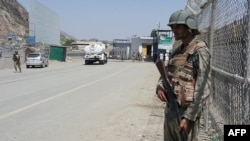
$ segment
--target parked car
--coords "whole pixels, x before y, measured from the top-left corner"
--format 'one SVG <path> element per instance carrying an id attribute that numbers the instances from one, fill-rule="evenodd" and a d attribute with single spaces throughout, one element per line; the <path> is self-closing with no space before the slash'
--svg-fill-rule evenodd
<path id="1" fill-rule="evenodd" d="M 43 53 L 29 53 L 26 58 L 26 68 L 40 66 L 38 67 L 45 68 L 43 67 L 48 67 L 49 63 L 49 59 L 48 59 L 47 55 L 46 55 Z"/>

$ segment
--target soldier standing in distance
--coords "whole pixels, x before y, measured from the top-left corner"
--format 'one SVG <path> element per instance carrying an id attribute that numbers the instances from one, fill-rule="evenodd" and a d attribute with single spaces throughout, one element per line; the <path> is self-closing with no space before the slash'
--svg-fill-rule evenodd
<path id="1" fill-rule="evenodd" d="M 169 79 L 173 87 L 176 99 L 180 107 L 180 111 L 181 119 L 180 124 L 177 123 L 177 118 L 175 112 L 171 105 L 169 105 L 166 98 L 164 94 L 164 88 L 161 77 L 157 83 L 156 92 L 157 96 L 161 101 L 166 102 L 165 114 L 164 129 L 164 141 L 181 141 L 180 131 L 184 131 L 187 136 L 187 141 L 198 141 L 198 134 L 200 126 L 200 119 L 203 109 L 208 98 L 210 94 L 211 85 L 210 74 L 210 55 L 209 50 L 205 42 L 197 39 L 196 36 L 201 33 L 198 30 L 197 17 L 188 10 L 178 10 L 171 15 L 169 21 L 168 26 L 170 26 L 174 34 L 175 40 L 181 41 L 181 44 L 176 48 L 172 52 L 167 65 L 169 77 Z"/>
<path id="2" fill-rule="evenodd" d="M 13 58 L 12 58 L 14 62 L 14 68 L 16 72 L 18 67 L 19 71 L 20 73 L 21 71 L 21 67 L 20 58 L 20 54 L 19 56 L 18 51 L 15 51 L 14 55 L 13 53 Z"/>
<path id="3" fill-rule="evenodd" d="M 132 57 L 132 61 L 134 62 L 136 58 L 136 56 L 135 52 L 133 52 Z"/>

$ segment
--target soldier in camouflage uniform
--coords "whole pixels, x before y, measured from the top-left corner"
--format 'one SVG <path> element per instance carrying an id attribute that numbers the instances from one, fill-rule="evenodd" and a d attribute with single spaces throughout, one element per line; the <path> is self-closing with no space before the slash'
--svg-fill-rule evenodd
<path id="1" fill-rule="evenodd" d="M 20 73 L 21 71 L 21 67 L 20 58 L 20 54 L 19 56 L 18 51 L 15 51 L 14 55 L 13 53 L 13 58 L 12 58 L 14 62 L 14 68 L 16 72 L 18 67 L 19 71 Z"/>
<path id="2" fill-rule="evenodd" d="M 160 78 L 157 85 L 156 89 L 156 93 L 158 97 L 161 101 L 166 102 L 164 128 L 164 141 L 181 141 L 180 131 L 184 131 L 187 136 L 187 141 L 198 141 L 198 135 L 200 124 L 200 119 L 202 111 L 210 93 L 211 80 L 210 79 L 210 54 L 206 43 L 196 38 L 196 35 L 201 34 L 198 30 L 197 19 L 190 11 L 186 10 L 179 10 L 172 14 L 169 20 L 168 26 L 170 26 L 174 34 L 175 40 L 181 41 L 180 45 L 174 49 L 169 59 L 170 59 L 167 65 L 169 77 L 169 79 L 174 89 L 174 92 L 176 96 L 176 99 L 180 107 L 180 111 L 181 119 L 180 124 L 177 123 L 177 118 L 175 112 L 171 105 L 168 104 L 164 92 L 165 90 L 162 84 L 162 79 Z"/>

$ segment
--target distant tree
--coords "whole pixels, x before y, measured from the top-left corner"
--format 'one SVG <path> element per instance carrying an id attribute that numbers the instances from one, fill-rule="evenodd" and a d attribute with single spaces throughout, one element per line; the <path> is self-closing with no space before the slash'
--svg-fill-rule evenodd
<path id="1" fill-rule="evenodd" d="M 150 36 L 153 37 L 157 37 L 157 32 L 154 28 L 151 32 Z"/>
<path id="2" fill-rule="evenodd" d="M 63 46 L 71 46 L 72 42 L 74 42 L 76 41 L 72 39 L 68 39 L 64 42 Z"/>

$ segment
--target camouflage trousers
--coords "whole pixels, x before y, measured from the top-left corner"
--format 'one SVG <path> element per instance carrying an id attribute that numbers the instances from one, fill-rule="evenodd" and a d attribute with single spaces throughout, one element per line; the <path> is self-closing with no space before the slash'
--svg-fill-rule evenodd
<path id="1" fill-rule="evenodd" d="M 171 109 L 167 106 L 166 105 L 165 112 L 164 130 L 164 141 L 182 141 L 181 138 L 179 131 L 178 132 L 179 124 L 177 122 L 177 118 L 176 113 L 174 109 Z M 185 141 L 199 141 L 198 136 L 199 129 L 200 123 L 200 118 L 199 118 L 194 122 L 190 122 L 190 129 L 191 129 L 188 135 L 188 139 Z"/>
<path id="2" fill-rule="evenodd" d="M 21 63 L 18 61 L 14 61 L 14 68 L 16 72 L 18 67 L 19 71 L 20 73 L 21 71 Z"/>

